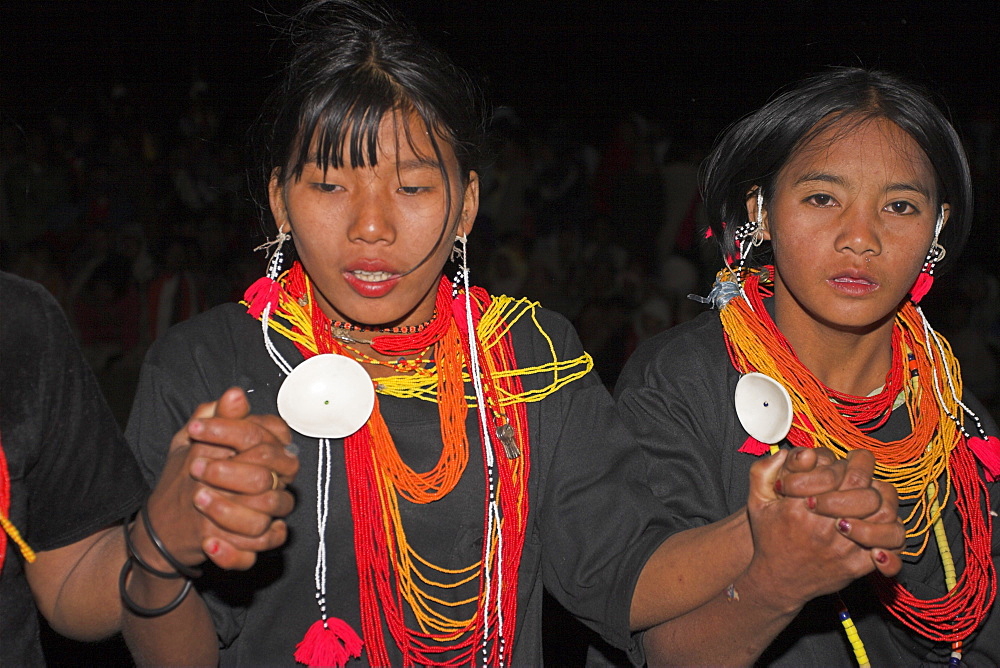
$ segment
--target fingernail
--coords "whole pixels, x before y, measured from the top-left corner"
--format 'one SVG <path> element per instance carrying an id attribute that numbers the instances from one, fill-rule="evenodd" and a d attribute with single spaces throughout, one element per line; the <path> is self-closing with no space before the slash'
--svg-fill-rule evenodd
<path id="1" fill-rule="evenodd" d="M 206 507 L 211 501 L 211 496 L 206 489 L 200 489 L 196 494 L 194 498 L 194 503 L 196 507 L 200 509 Z"/>
<path id="2" fill-rule="evenodd" d="M 877 551 L 875 555 L 875 559 L 877 563 L 881 564 L 885 564 L 888 560 L 888 556 L 885 552 Z"/>
<path id="3" fill-rule="evenodd" d="M 293 443 L 291 443 L 285 446 L 285 451 L 289 456 L 296 457 L 299 455 L 299 446 Z"/>
<path id="4" fill-rule="evenodd" d="M 188 431 L 193 435 L 199 435 L 203 433 L 205 428 L 203 422 L 200 420 L 193 420 L 188 427 Z"/>
<path id="5" fill-rule="evenodd" d="M 815 510 L 817 503 L 817 499 L 813 496 L 809 496 L 806 501 L 807 505 L 810 510 Z"/>
<path id="6" fill-rule="evenodd" d="M 843 533 L 847 533 L 851 530 L 851 525 L 849 521 L 845 519 L 838 520 L 837 528 Z"/>
<path id="7" fill-rule="evenodd" d="M 774 484 L 774 491 L 780 494 L 782 493 L 782 483 L 781 479 L 777 479 Z"/>
<path id="8" fill-rule="evenodd" d="M 207 461 L 203 458 L 196 458 L 192 463 L 190 467 L 190 474 L 196 478 L 202 477 L 206 469 L 207 465 Z"/>
<path id="9" fill-rule="evenodd" d="M 207 553 L 214 555 L 218 553 L 220 548 L 218 541 L 214 540 L 208 540 L 207 543 Z"/>

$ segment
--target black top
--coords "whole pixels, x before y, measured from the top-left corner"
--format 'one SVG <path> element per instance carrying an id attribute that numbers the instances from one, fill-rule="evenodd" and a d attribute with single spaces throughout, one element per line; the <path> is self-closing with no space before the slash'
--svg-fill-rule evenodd
<path id="1" fill-rule="evenodd" d="M 652 338 L 637 350 L 622 373 L 616 391 L 620 413 L 644 449 L 654 492 L 671 514 L 671 521 L 686 528 L 721 520 L 746 504 L 750 467 L 757 457 L 737 451 L 748 437 L 735 412 L 734 393 L 740 375 L 729 361 L 717 312 L 709 312 Z M 893 619 L 880 604 L 867 579 L 858 580 L 841 593 L 873 665 L 947 664 L 951 647 L 919 638 Z M 852 666 L 856 664 L 829 596 L 819 598 L 810 602 L 758 660 L 761 665 L 788 666 Z M 922 557 L 906 559 L 899 579 L 917 597 L 927 599 L 942 596 L 946 589 L 936 544 L 932 537 Z M 991 666 L 1000 664 L 1000 615 L 996 606 L 980 631 L 966 644 L 963 662 L 968 665 Z M 906 408 L 895 409 L 887 424 L 870 435 L 882 441 L 898 440 L 910 430 Z M 960 574 L 962 567 L 962 538 L 952 503 L 944 513 L 946 530 Z M 989 434 L 997 434 L 997 427 L 977 401 L 967 396 L 965 400 L 980 417 Z M 1000 510 L 1000 482 L 988 485 L 992 511 Z M 1000 530 L 994 529 L 992 549 L 994 563 L 1000 561 Z M 901 504 L 900 515 L 909 508 Z"/>
<path id="2" fill-rule="evenodd" d="M 658 518 L 664 512 L 647 487 L 638 450 L 619 421 L 612 400 L 593 373 L 527 406 L 531 437 L 528 528 L 519 573 L 518 620 L 511 665 L 539 665 L 542 660 L 540 625 L 543 583 L 560 602 L 618 647 L 629 644 L 628 616 L 632 590 L 645 559 L 671 533 Z M 254 413 L 276 413 L 276 394 L 284 376 L 265 352 L 260 324 L 235 303 L 219 307 L 171 329 L 148 354 L 127 434 L 150 481 L 163 465 L 165 436 L 173 433 L 199 403 L 215 398 L 232 385 L 246 389 Z M 222 646 L 222 664 L 292 664 L 295 647 L 319 614 L 315 600 L 317 440 L 294 434 L 302 466 L 293 487 L 298 503 L 288 520 L 291 535 L 286 545 L 264 556 L 250 572 L 213 573 L 198 583 L 213 613 Z M 407 537 L 420 555 L 441 566 L 466 566 L 480 559 L 484 495 L 481 456 L 475 411 L 470 409 L 467 422 L 471 458 L 459 485 L 443 499 L 424 506 L 399 501 Z M 341 441 L 333 441 L 329 520 L 327 527 L 328 564 L 327 597 L 331 616 L 340 617 L 361 633 L 353 535 Z M 442 448 L 437 403 L 380 396 L 381 410 L 403 460 L 418 472 L 432 468 Z M 552 360 L 551 348 L 526 315 L 513 328 L 516 358 L 521 369 Z M 539 309 L 536 315 L 561 361 L 580 355 L 582 348 L 570 324 L 557 314 Z M 303 358 L 291 342 L 272 332 L 271 340 L 293 366 Z M 542 387 L 552 380 L 551 372 L 523 377 L 525 390 Z M 401 662 L 390 635 L 385 634 L 391 661 Z"/>
<path id="3" fill-rule="evenodd" d="M 86 364 L 55 299 L 38 284 L 0 272 L 0 304 L 4 305 L 0 325 L 0 442 L 6 456 L 11 482 L 10 518 L 34 551 L 45 551 L 72 544 L 120 520 L 138 507 L 148 490 L 90 369 Z M 34 603 L 23 570 L 23 561 L 17 546 L 8 539 L 5 563 L 0 578 L 0 666 L 43 665 Z"/>

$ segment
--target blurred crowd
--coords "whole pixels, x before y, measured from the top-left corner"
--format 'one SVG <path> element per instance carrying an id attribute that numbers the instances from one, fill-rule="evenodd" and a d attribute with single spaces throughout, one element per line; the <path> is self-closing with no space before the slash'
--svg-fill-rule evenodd
<path id="1" fill-rule="evenodd" d="M 62 303 L 120 421 L 126 420 L 145 347 L 169 326 L 217 304 L 240 299 L 244 289 L 263 273 L 265 257 L 252 250 L 266 238 L 259 207 L 247 188 L 244 124 L 210 96 L 205 83 L 196 81 L 185 107 L 155 118 L 142 113 L 121 86 L 70 111 L 2 118 L 0 145 L 0 268 L 43 283 Z M 700 239 L 705 220 L 697 184 L 699 165 L 718 129 L 671 128 L 645 114 L 624 111 L 587 138 L 569 119 L 534 128 L 510 108 L 499 108 L 490 129 L 493 158 L 482 173 L 480 214 L 469 247 L 473 281 L 495 293 L 530 297 L 572 319 L 604 382 L 612 387 L 626 358 L 642 340 L 698 314 L 704 307 L 687 296 L 707 293 L 720 262 L 715 246 Z M 995 117 L 981 114 L 964 125 L 977 188 L 977 228 L 963 266 L 939 281 L 924 303 L 932 322 L 950 339 L 962 364 L 967 385 L 999 414 L 1000 284 L 995 266 L 998 141 Z"/>

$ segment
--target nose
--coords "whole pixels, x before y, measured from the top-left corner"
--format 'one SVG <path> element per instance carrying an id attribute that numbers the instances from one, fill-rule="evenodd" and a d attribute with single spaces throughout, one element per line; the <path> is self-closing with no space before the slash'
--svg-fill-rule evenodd
<path id="1" fill-rule="evenodd" d="M 352 216 L 348 230 L 349 241 L 373 244 L 390 244 L 395 240 L 396 228 L 392 208 L 379 194 L 370 189 L 366 189 L 362 192 L 356 193 L 351 212 Z"/>
<path id="2" fill-rule="evenodd" d="M 878 214 L 859 204 L 847 208 L 840 218 L 840 227 L 836 241 L 837 251 L 851 252 L 860 256 L 881 254 L 881 244 L 878 227 L 880 222 Z"/>

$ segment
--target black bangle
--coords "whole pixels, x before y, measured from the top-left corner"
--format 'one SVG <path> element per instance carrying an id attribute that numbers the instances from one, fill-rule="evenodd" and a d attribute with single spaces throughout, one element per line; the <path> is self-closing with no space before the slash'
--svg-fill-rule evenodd
<path id="1" fill-rule="evenodd" d="M 131 612 L 141 617 L 154 617 L 163 615 L 177 608 L 189 593 L 193 585 L 192 580 L 187 579 L 180 593 L 168 604 L 159 608 L 148 608 L 138 605 L 128 594 L 126 586 L 127 577 L 136 561 L 130 556 L 125 562 L 119 575 L 119 590 L 122 601 Z"/>
<path id="2" fill-rule="evenodd" d="M 154 531 L 148 516 L 148 507 L 144 505 L 139 513 L 142 517 L 145 529 L 150 539 L 162 557 L 180 574 L 190 579 L 194 579 L 200 577 L 202 573 L 201 569 L 193 568 L 180 563 L 175 557 L 169 553 L 159 536 Z"/>
<path id="3" fill-rule="evenodd" d="M 162 571 L 153 567 L 146 561 L 142 557 L 136 549 L 130 535 L 129 526 L 129 520 L 127 517 L 123 525 L 124 538 L 127 550 L 128 557 L 145 570 L 155 576 L 166 579 L 176 579 L 182 577 L 181 573 Z"/>

